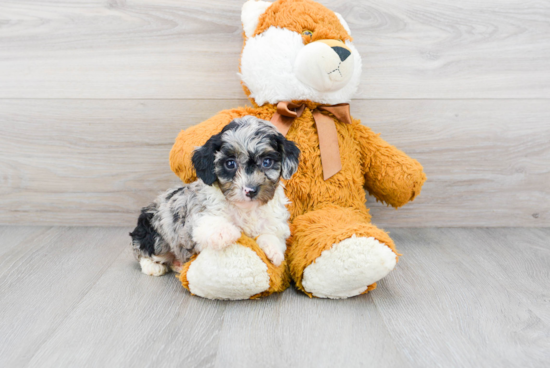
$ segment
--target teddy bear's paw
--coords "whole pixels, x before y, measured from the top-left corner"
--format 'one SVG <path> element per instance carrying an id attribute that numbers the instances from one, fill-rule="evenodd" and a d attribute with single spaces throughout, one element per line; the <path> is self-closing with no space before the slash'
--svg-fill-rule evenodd
<path id="1" fill-rule="evenodd" d="M 168 267 L 164 264 L 156 262 L 149 258 L 143 257 L 140 260 L 140 264 L 142 272 L 147 275 L 152 276 L 161 276 L 167 273 L 168 271 Z"/>
<path id="2" fill-rule="evenodd" d="M 356 296 L 366 291 L 368 286 L 380 280 L 393 270 L 396 264 L 396 255 L 389 247 L 372 237 L 358 237 L 354 236 L 333 245 L 331 249 L 323 251 L 321 255 L 310 265 L 304 269 L 302 283 L 304 289 L 315 297 L 336 299 Z"/>
<path id="3" fill-rule="evenodd" d="M 190 265 L 186 275 L 190 292 L 201 297 L 212 299 L 225 299 L 232 300 L 247 299 L 268 289 L 270 285 L 270 281 L 267 266 L 253 250 L 238 244 L 233 244 L 221 250 L 215 250 L 210 248 L 204 249 Z"/>

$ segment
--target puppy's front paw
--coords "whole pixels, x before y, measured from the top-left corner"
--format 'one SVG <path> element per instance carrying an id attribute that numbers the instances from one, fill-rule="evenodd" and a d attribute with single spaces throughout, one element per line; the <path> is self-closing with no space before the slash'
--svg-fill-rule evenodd
<path id="1" fill-rule="evenodd" d="M 269 248 L 264 250 L 264 252 L 266 255 L 275 266 L 280 266 L 284 259 L 284 255 L 280 250 L 272 248 Z"/>
<path id="2" fill-rule="evenodd" d="M 286 246 L 280 239 L 273 235 L 262 235 L 258 237 L 257 242 L 260 247 L 266 255 L 275 266 L 279 266 L 283 262 L 284 258 L 284 251 L 286 250 Z"/>
<path id="3" fill-rule="evenodd" d="M 239 239 L 241 235 L 241 231 L 236 227 L 230 224 L 226 224 L 215 228 L 212 232 L 208 238 L 207 247 L 218 250 L 222 249 L 234 243 Z"/>
<path id="4" fill-rule="evenodd" d="M 235 243 L 241 237 L 241 231 L 235 225 L 223 218 L 214 216 L 204 216 L 197 220 L 193 230 L 193 240 L 197 243 L 199 251 L 209 248 L 219 250 Z"/>

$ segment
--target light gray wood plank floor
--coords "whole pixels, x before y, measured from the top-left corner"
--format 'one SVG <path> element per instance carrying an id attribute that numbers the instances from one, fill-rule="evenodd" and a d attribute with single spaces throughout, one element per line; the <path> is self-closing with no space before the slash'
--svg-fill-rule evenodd
<path id="1" fill-rule="evenodd" d="M 548 367 L 550 360 L 550 228 L 459 228 L 391 229 L 391 234 L 403 256 L 394 272 L 378 284 L 379 288 L 367 295 L 345 300 L 310 299 L 292 289 L 260 300 L 235 302 L 212 301 L 190 296 L 173 275 L 157 278 L 142 275 L 131 254 L 126 228 L 0 227 L 0 367 L 138 367 L 151 366 L 184 367 L 484 367 Z"/>

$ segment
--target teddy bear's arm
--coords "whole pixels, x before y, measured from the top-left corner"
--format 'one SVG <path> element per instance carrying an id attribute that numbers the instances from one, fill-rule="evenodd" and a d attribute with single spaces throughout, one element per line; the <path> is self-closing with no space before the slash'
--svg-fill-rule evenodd
<path id="1" fill-rule="evenodd" d="M 197 180 L 195 171 L 192 164 L 191 159 L 195 148 L 204 145 L 211 136 L 218 133 L 228 124 L 234 119 L 243 115 L 240 109 L 232 109 L 223 111 L 203 122 L 180 132 L 175 141 L 170 153 L 170 165 L 172 170 L 183 182 L 188 183 Z"/>
<path id="2" fill-rule="evenodd" d="M 400 207 L 412 200 L 421 192 L 421 188 L 426 179 L 422 165 L 417 161 L 411 158 L 401 151 L 386 142 L 368 128 L 362 125 L 359 120 L 354 120 L 353 124 L 356 129 L 356 138 L 360 145 L 362 156 L 363 169 L 365 177 L 365 187 L 372 196 L 379 200 L 396 208 Z"/>

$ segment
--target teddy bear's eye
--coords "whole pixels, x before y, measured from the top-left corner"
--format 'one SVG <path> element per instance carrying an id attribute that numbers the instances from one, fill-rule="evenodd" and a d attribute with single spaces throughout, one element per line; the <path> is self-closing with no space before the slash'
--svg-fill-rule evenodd
<path id="1" fill-rule="evenodd" d="M 313 33 L 312 31 L 308 30 L 304 30 L 302 33 L 302 34 L 307 36 L 312 37 Z"/>

